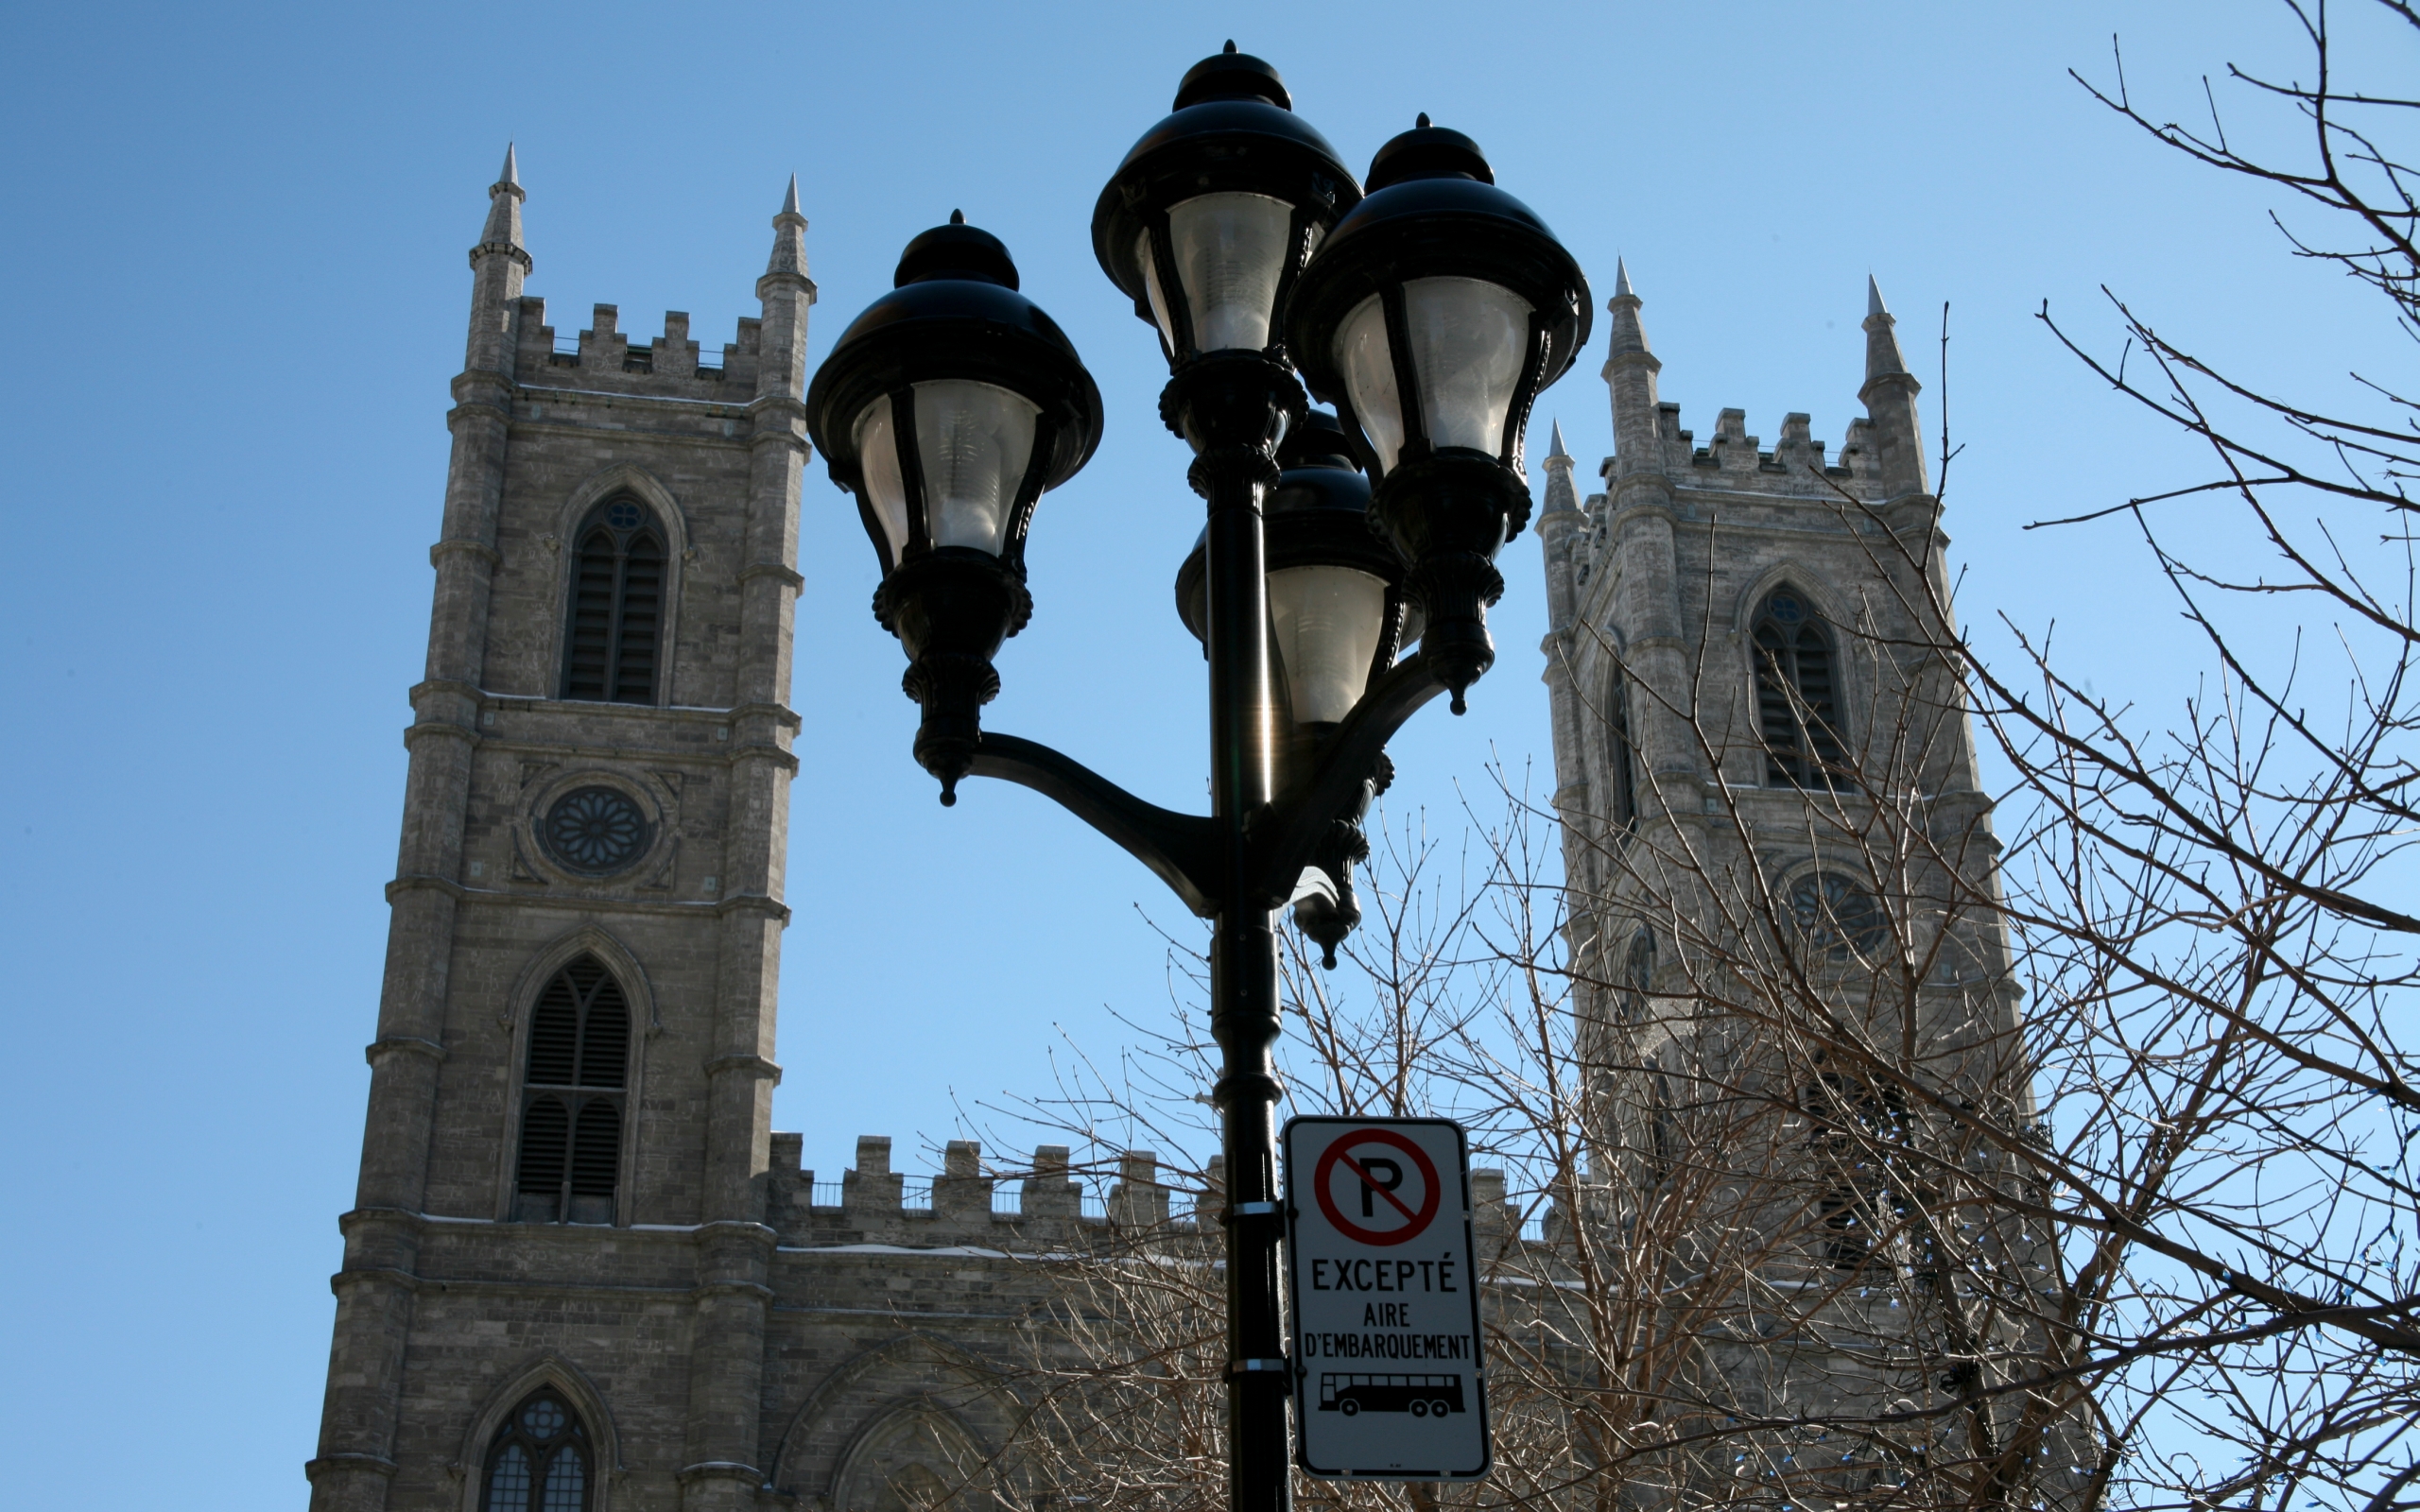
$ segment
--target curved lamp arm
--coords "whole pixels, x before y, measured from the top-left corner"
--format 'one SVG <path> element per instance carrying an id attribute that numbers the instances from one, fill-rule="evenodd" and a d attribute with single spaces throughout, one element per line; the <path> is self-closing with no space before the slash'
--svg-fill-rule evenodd
<path id="1" fill-rule="evenodd" d="M 1012 782 L 1048 797 L 1135 857 L 1161 878 L 1198 918 L 1215 918 L 1219 885 L 1213 821 L 1208 817 L 1180 814 L 1147 802 L 1051 747 L 1017 737 L 983 731 L 974 754 L 971 774 Z"/>
<path id="2" fill-rule="evenodd" d="M 1283 904 L 1335 818 L 1352 806 L 1391 738 L 1420 708 L 1446 689 L 1422 656 L 1402 661 L 1367 692 L 1321 748 L 1315 767 L 1256 816 L 1251 829 L 1253 890 L 1272 909 Z M 1164 881 L 1197 917 L 1215 918 L 1222 887 L 1213 818 L 1178 813 L 1149 803 L 1048 746 L 988 730 L 980 735 L 969 773 L 1014 782 L 1048 797 L 1139 860 Z"/>

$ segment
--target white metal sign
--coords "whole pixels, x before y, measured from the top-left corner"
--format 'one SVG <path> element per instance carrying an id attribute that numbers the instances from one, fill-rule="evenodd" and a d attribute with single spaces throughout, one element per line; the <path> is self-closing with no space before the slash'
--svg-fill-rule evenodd
<path id="1" fill-rule="evenodd" d="M 1325 1479 L 1474 1480 L 1486 1476 L 1492 1456 L 1482 1372 L 1465 1139 L 1460 1126 L 1447 1120 L 1296 1118 L 1283 1129 L 1297 1462 L 1306 1473 Z"/>

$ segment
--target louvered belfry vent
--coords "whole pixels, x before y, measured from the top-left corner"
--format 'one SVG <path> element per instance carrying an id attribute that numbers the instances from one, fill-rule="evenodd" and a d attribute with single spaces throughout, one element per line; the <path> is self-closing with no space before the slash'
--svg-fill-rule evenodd
<path id="1" fill-rule="evenodd" d="M 562 696 L 567 699 L 646 704 L 658 703 L 658 667 L 666 582 L 667 553 L 663 534 L 652 514 L 633 498 L 618 497 L 597 507 L 576 537 Z"/>
<path id="2" fill-rule="evenodd" d="M 582 1105 L 575 1133 L 570 1174 L 570 1191 L 575 1197 L 600 1197 L 609 1199 L 614 1194 L 619 1156 L 620 1124 L 618 1108 L 611 1100 L 592 1099 Z"/>
<path id="3" fill-rule="evenodd" d="M 1802 593 L 1787 585 L 1768 593 L 1753 630 L 1759 724 L 1768 757 L 1768 782 L 1801 787 L 1844 787 L 1850 785 L 1840 738 L 1836 669 L 1832 639 Z"/>
<path id="4" fill-rule="evenodd" d="M 543 1096 L 531 1099 L 524 1113 L 517 1186 L 521 1194 L 553 1199 L 558 1195 L 564 1177 L 570 1132 L 569 1116 L 560 1097 Z"/>
<path id="5" fill-rule="evenodd" d="M 617 1195 L 631 1030 L 628 1000 L 619 983 L 595 956 L 581 955 L 558 971 L 542 991 L 531 1018 L 527 1055 L 514 1217 L 520 1221 L 612 1223 Z"/>

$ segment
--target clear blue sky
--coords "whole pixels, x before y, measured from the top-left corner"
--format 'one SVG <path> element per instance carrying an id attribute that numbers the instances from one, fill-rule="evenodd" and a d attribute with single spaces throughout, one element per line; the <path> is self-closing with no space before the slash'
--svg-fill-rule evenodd
<path id="1" fill-rule="evenodd" d="M 2101 335 L 2101 282 L 2236 361 L 2339 391 L 2353 295 L 2283 257 L 2254 197 L 2170 162 L 2089 103 L 2064 70 L 2106 73 L 2117 28 L 2135 91 L 2182 114 L 2228 60 L 2301 67 L 2296 43 L 2271 4 L 1451 5 L 44 6 L 0 14 L 0 197 L 13 357 L 2 368 L 10 593 L 0 610 L 0 990 L 9 1052 L 0 1062 L 0 1494 L 18 1505 L 128 1506 L 248 1508 L 302 1503 L 323 1379 L 339 1213 L 352 1194 L 404 771 L 405 693 L 421 667 L 471 246 L 507 139 L 518 141 L 535 293 L 565 332 L 608 301 L 638 338 L 681 308 L 710 346 L 749 313 L 785 180 L 798 172 L 821 299 L 812 358 L 886 283 L 901 243 L 958 207 L 1003 238 L 1097 374 L 1111 412 L 1099 456 L 1043 507 L 1030 546 L 1037 615 L 1004 655 L 993 727 L 1055 742 L 1162 803 L 1199 805 L 1205 760 L 1200 661 L 1171 609 L 1170 579 L 1199 524 L 1181 446 L 1156 423 L 1157 347 L 1091 262 L 1086 221 L 1100 183 L 1192 61 L 1230 37 L 1285 70 L 1302 111 L 1357 165 L 1421 110 L 1473 134 L 1609 293 L 1616 252 L 1628 256 L 1670 399 L 1703 437 L 1728 404 L 1769 440 L 1798 408 L 1835 448 L 1857 406 L 1864 276 L 1877 274 L 1927 379 L 1941 304 L 1955 303 L 1953 421 L 1966 448 L 1947 490 L 1968 621 L 2050 622 L 2099 685 L 2172 701 L 2187 673 L 2173 619 L 2120 537 L 2024 536 L 2022 524 L 2176 481 L 2180 452 L 2089 384 L 2031 317 L 2044 299 Z M 1150 1017 L 1167 1000 L 1158 921 L 1188 927 L 1141 870 L 1032 795 L 978 783 L 947 814 L 912 764 L 898 648 L 867 615 L 873 554 L 817 462 L 807 488 L 794 705 L 801 713 L 776 1118 L 829 1177 L 861 1131 L 895 1134 L 911 1171 L 971 1102 L 1044 1085 L 1055 1036 L 1114 1054 L 1113 1006 Z M 1498 665 L 1459 722 L 1436 708 L 1397 742 L 1394 809 L 1449 826 L 1490 759 L 1547 762 L 1537 548 L 1511 547 Z M 1545 401 L 1589 474 L 1612 442 L 1597 350 Z M 986 890 L 952 899 L 920 891 L 935 855 Z"/>

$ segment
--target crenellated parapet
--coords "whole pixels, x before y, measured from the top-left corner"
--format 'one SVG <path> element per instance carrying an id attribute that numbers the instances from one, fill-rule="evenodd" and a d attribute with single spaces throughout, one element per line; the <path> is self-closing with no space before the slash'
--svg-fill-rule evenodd
<path id="1" fill-rule="evenodd" d="M 523 297 L 519 301 L 519 334 L 512 377 L 524 389 L 559 389 L 745 404 L 755 393 L 762 320 L 741 318 L 733 340 L 711 352 L 690 335 L 690 318 L 685 312 L 666 311 L 661 335 L 635 344 L 619 327 L 616 305 L 595 304 L 589 326 L 566 340 L 546 320 L 546 303 L 543 297 Z"/>
<path id="2" fill-rule="evenodd" d="M 1125 1151 L 1101 1170 L 1078 1169 L 1066 1145 L 1042 1144 L 1021 1165 L 986 1165 L 977 1142 L 951 1141 L 945 1146 L 940 1174 L 910 1176 L 892 1169 L 892 1140 L 866 1135 L 856 1141 L 854 1162 L 831 1181 L 804 1167 L 800 1135 L 772 1134 L 767 1218 L 787 1247 L 873 1243 L 916 1247 L 971 1245 L 1010 1250 L 1066 1243 L 1080 1236 L 1146 1233 L 1184 1234 L 1217 1230 L 1216 1167 L 1188 1181 L 1165 1168 L 1152 1151 Z"/>

